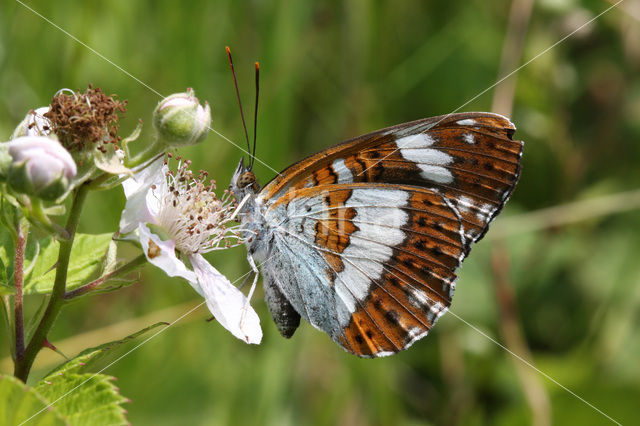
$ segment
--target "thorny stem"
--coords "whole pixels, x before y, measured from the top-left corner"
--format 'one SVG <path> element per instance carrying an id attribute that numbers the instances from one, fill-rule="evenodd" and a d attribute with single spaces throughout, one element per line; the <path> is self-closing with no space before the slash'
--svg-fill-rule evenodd
<path id="1" fill-rule="evenodd" d="M 128 273 L 134 270 L 146 262 L 146 258 L 144 254 L 137 257 L 131 261 L 110 273 L 104 275 L 90 283 L 71 291 L 65 293 L 63 297 L 65 301 L 67 301 L 86 294 L 89 293 L 105 282 L 109 280 Z"/>
<path id="2" fill-rule="evenodd" d="M 25 383 L 36 356 L 42 347 L 49 332 L 60 310 L 63 305 L 69 264 L 71 251 L 79 220 L 83 205 L 89 190 L 88 185 L 83 184 L 76 191 L 73 202 L 67 222 L 66 229 L 70 236 L 69 240 L 61 240 L 53 289 L 50 298 L 49 303 L 44 314 L 22 356 L 16 357 L 14 372 L 14 376 Z"/>
<path id="3" fill-rule="evenodd" d="M 15 354 L 16 360 L 20 358 L 25 350 L 24 331 L 23 302 L 24 259 L 26 242 L 25 221 L 19 219 L 16 224 L 15 254 L 14 263 L 14 284 L 15 292 L 14 296 L 15 334 Z"/>

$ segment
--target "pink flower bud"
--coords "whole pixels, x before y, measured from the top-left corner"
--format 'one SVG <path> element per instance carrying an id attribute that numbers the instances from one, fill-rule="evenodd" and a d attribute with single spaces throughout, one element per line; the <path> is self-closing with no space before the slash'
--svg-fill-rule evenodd
<path id="1" fill-rule="evenodd" d="M 56 140 L 42 136 L 22 136 L 7 142 L 8 152 L 12 159 L 8 169 L 8 183 L 15 191 L 38 197 L 47 200 L 53 200 L 62 195 L 69 186 L 69 182 L 77 173 L 76 164 L 67 150 Z"/>

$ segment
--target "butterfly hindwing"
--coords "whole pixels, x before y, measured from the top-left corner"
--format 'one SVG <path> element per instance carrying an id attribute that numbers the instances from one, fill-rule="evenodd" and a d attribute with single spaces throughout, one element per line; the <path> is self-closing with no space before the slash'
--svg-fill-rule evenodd
<path id="1" fill-rule="evenodd" d="M 352 184 L 324 185 L 295 191 L 270 206 L 264 215 L 268 222 L 280 224 L 273 229 L 275 236 L 272 246 L 272 259 L 263 266 L 265 279 L 274 281 L 296 310 L 313 325 L 326 332 L 347 350 L 361 356 L 379 356 L 396 352 L 407 347 L 426 333 L 450 304 L 456 276 L 453 271 L 460 263 L 470 243 L 465 241 L 460 220 L 444 198 L 432 190 L 407 186 L 356 183 Z"/>

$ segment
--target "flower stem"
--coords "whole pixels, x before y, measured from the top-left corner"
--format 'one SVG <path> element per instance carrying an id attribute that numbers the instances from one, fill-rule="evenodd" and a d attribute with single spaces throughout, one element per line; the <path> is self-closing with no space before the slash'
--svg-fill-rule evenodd
<path id="1" fill-rule="evenodd" d="M 88 185 L 84 184 L 77 189 L 75 195 L 67 222 L 66 229 L 70 237 L 68 240 L 61 240 L 53 289 L 50 298 L 49 303 L 42 318 L 22 356 L 16 357 L 14 372 L 14 376 L 25 383 L 36 356 L 42 347 L 49 332 L 63 304 L 66 286 L 66 283 L 71 251 L 79 220 L 83 205 L 89 190 Z"/>
<path id="2" fill-rule="evenodd" d="M 86 294 L 89 293 L 107 281 L 128 273 L 134 270 L 145 263 L 146 263 L 146 258 L 144 254 L 139 256 L 117 269 L 83 286 L 68 292 L 64 296 L 64 300 L 67 301 Z"/>
<path id="3" fill-rule="evenodd" d="M 125 166 L 131 169 L 133 169 L 141 165 L 146 163 L 150 163 L 154 159 L 164 154 L 166 148 L 160 144 L 157 139 L 140 153 L 139 153 L 133 158 L 128 159 L 125 163 Z"/>
<path id="4" fill-rule="evenodd" d="M 16 230 L 14 268 L 14 284 L 15 288 L 14 301 L 14 313 L 15 319 L 14 323 L 15 329 L 15 356 L 18 360 L 25 351 L 24 330 L 23 303 L 24 262 L 25 246 L 26 246 L 25 225 L 23 220 L 18 220 L 16 224 Z"/>

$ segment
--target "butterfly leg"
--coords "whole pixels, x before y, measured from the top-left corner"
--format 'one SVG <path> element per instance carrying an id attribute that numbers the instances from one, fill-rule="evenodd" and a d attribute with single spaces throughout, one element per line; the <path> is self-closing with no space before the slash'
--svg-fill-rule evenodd
<path id="1" fill-rule="evenodd" d="M 242 283 L 237 287 L 240 290 L 242 290 L 248 281 L 251 276 L 253 272 L 252 270 L 251 272 L 246 274 L 246 275 L 243 279 Z"/>
<path id="2" fill-rule="evenodd" d="M 246 311 L 248 310 L 249 304 L 256 287 L 259 275 L 259 271 L 252 256 L 247 254 L 247 259 L 250 266 L 254 274 L 254 278 L 244 307 L 243 306 L 240 322 L 240 326 L 242 327 Z"/>

